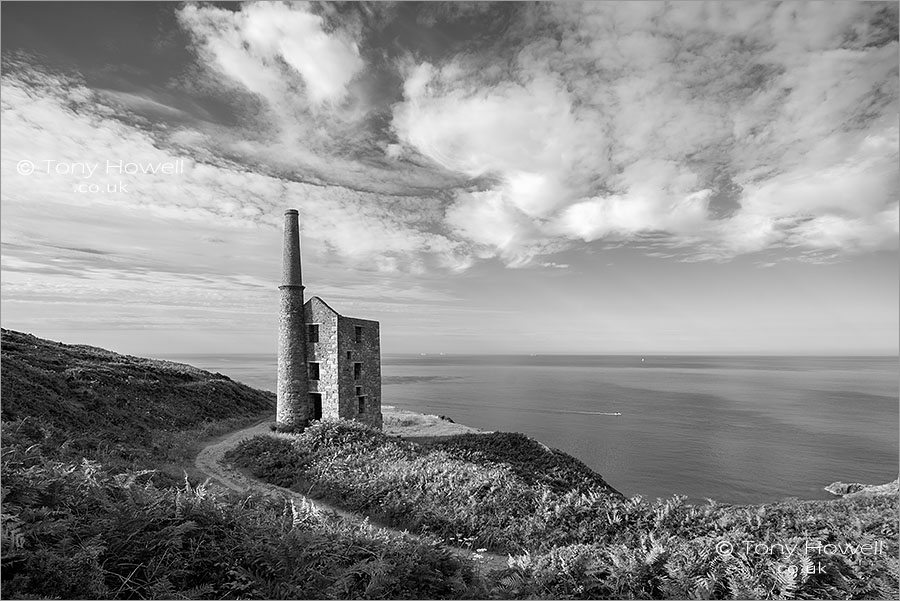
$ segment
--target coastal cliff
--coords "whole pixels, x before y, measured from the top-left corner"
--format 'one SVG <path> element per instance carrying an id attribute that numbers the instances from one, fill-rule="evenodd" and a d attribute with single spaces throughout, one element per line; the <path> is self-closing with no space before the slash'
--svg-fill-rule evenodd
<path id="1" fill-rule="evenodd" d="M 439 417 L 397 412 L 383 433 L 352 422 L 319 422 L 300 434 L 263 434 L 236 445 L 226 459 L 249 477 L 328 500 L 332 505 L 406 529 L 406 533 L 342 520 L 286 499 L 234 493 L 191 479 L 190 469 L 200 441 L 241 428 L 274 412 L 274 396 L 191 366 L 121 355 L 92 347 L 66 345 L 3 329 L 2 336 L 3 452 L 2 593 L 12 598 L 897 598 L 897 494 L 851 495 L 828 501 L 793 501 L 750 506 L 687 505 L 682 497 L 651 500 L 624 497 L 578 460 L 517 433 L 481 433 Z M 485 572 L 450 547 L 510 554 L 506 568 Z M 768 552 L 776 542 L 806 540 L 805 553 Z"/>

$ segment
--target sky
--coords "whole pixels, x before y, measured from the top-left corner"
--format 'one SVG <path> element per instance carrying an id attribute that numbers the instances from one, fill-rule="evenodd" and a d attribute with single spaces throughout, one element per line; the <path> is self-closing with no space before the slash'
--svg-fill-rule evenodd
<path id="1" fill-rule="evenodd" d="M 380 320 L 383 353 L 898 354 L 900 300 L 898 118 L 898 4 L 877 2 L 753 2 L 501 3 L 2 3 L 0 151 L 2 155 L 0 313 L 3 327 L 134 354 L 275 353 L 283 211 L 299 209 L 306 294 L 320 296 L 343 315 Z"/>

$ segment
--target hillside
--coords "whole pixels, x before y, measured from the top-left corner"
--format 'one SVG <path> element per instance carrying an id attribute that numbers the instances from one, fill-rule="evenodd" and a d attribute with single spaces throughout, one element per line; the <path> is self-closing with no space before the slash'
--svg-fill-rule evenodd
<path id="1" fill-rule="evenodd" d="M 512 555 L 508 570 L 490 575 L 493 598 L 642 598 L 646 599 L 725 598 L 750 599 L 789 598 L 897 598 L 897 496 L 891 495 L 824 501 L 790 501 L 751 506 L 687 505 L 683 496 L 666 499 L 622 498 L 598 476 L 588 477 L 574 460 L 567 462 L 546 449 L 543 457 L 528 438 L 500 433 L 447 437 L 438 444 L 415 444 L 348 422 L 322 421 L 300 433 L 264 435 L 242 441 L 226 458 L 264 481 L 297 490 L 411 532 L 439 536 L 449 543 Z M 535 460 L 531 472 L 526 458 Z"/>
<path id="2" fill-rule="evenodd" d="M 0 524 L 0 597 L 11 599 L 58 598 L 178 599 L 381 598 L 469 598 L 484 596 L 484 586 L 471 561 L 455 556 L 437 541 L 343 522 L 279 498 L 230 494 L 204 484 L 192 485 L 183 476 L 203 438 L 233 430 L 274 413 L 274 396 L 191 366 L 121 355 L 93 347 L 61 344 L 14 331 L 2 330 L 2 520 Z"/>
<path id="3" fill-rule="evenodd" d="M 123 355 L 99 348 L 48 341 L 25 333 L 3 329 L 0 356 L 0 390 L 2 394 L 2 418 L 7 436 L 3 443 L 41 444 L 45 455 L 63 458 L 115 458 L 140 464 L 151 459 L 153 447 L 171 446 L 174 433 L 192 430 L 204 434 L 214 422 L 240 423 L 274 410 L 275 395 L 235 382 L 224 375 L 211 373 L 183 364 Z"/>
<path id="4" fill-rule="evenodd" d="M 301 433 L 259 436 L 235 446 L 229 458 L 259 479 L 324 498 L 376 520 L 410 529 L 406 534 L 344 521 L 285 499 L 233 494 L 181 477 L 205 437 L 235 430 L 273 413 L 274 396 L 190 366 L 125 356 L 96 348 L 55 343 L 17 332 L 2 330 L 2 525 L 0 542 L 2 598 L 768 598 L 898 598 L 897 498 L 895 494 L 822 501 L 794 501 L 751 506 L 687 505 L 681 497 L 651 500 L 624 498 L 581 462 L 521 435 L 512 433 L 461 434 L 426 443 L 403 440 L 352 422 L 319 422 Z M 512 553 L 506 570 L 484 573 L 471 560 L 453 553 L 447 544 Z"/>

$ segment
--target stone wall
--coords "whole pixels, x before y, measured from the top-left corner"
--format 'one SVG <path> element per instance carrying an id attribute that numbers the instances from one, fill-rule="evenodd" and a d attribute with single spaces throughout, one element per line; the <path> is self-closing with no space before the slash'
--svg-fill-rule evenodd
<path id="1" fill-rule="evenodd" d="M 318 297 L 313 297 L 304 306 L 305 328 L 314 323 L 318 325 L 318 342 L 313 342 L 307 338 L 307 364 L 317 362 L 319 366 L 319 379 L 308 379 L 309 392 L 322 394 L 322 416 L 326 418 L 340 418 L 357 420 L 378 428 L 382 428 L 381 396 L 380 332 L 378 322 L 341 316 Z M 361 328 L 361 340 L 356 342 L 356 327 Z M 360 364 L 359 378 L 355 378 L 355 364 Z M 309 404 L 309 419 L 313 418 L 311 402 Z M 362 413 L 360 412 L 360 397 L 364 397 Z"/>
<path id="2" fill-rule="evenodd" d="M 381 400 L 380 324 L 376 321 L 339 316 L 338 321 L 338 347 L 340 368 L 339 381 L 341 404 L 341 417 L 357 420 L 380 429 L 382 425 Z M 354 378 L 354 366 L 357 362 L 362 365 L 359 379 Z M 361 340 L 357 343 L 355 333 L 357 327 L 361 328 Z M 360 403 L 359 396 L 364 396 L 364 411 L 360 413 Z M 359 386 L 361 394 L 356 393 Z"/>
<path id="3" fill-rule="evenodd" d="M 307 363 L 314 362 L 319 362 L 319 380 L 308 379 L 309 393 L 320 393 L 322 397 L 322 416 L 333 418 L 340 417 L 339 383 L 340 367 L 337 354 L 338 342 L 338 315 L 326 304 L 317 297 L 313 297 L 304 307 L 306 325 L 313 324 L 318 324 L 318 342 L 307 341 Z M 313 410 L 312 403 L 309 401 L 309 415 L 311 420 Z"/>

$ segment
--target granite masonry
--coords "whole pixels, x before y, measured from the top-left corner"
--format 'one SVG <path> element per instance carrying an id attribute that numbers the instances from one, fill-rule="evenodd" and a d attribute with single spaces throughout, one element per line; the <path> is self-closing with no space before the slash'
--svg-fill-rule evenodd
<path id="1" fill-rule="evenodd" d="M 283 267 L 280 310 L 276 422 L 289 429 L 302 429 L 312 421 L 324 418 L 353 419 L 377 428 L 382 428 L 379 322 L 342 316 L 321 299 L 315 296 L 305 303 L 301 272 L 298 211 L 292 209 L 285 211 Z"/>

